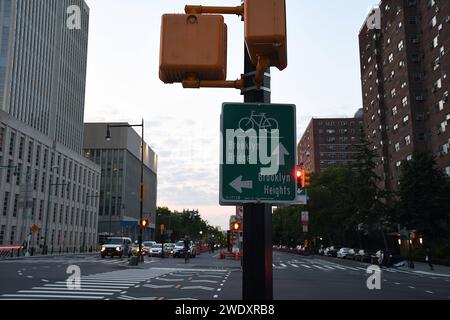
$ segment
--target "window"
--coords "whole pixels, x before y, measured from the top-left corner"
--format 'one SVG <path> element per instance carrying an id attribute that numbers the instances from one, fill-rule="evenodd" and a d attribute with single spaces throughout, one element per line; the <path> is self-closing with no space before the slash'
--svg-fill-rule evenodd
<path id="1" fill-rule="evenodd" d="M 5 129 L 4 127 L 0 127 L 0 152 L 3 152 L 4 141 L 5 133 Z"/>
<path id="2" fill-rule="evenodd" d="M 401 165 L 401 161 L 397 161 L 396 164 L 397 169 L 400 168 Z"/>
<path id="3" fill-rule="evenodd" d="M 449 177 L 450 177 L 450 166 L 449 166 L 445 168 L 444 171 L 445 175 Z M 0 239 L 0 244 L 1 242 L 1 238 Z M 2 227 L 3 229 L 3 226 Z M 1 236 L 1 233 L 0 235 Z"/>
<path id="4" fill-rule="evenodd" d="M 407 146 L 411 144 L 411 136 L 407 135 L 409 136 L 405 137 L 405 142 Z"/>
<path id="5" fill-rule="evenodd" d="M 11 228 L 10 239 L 10 245 L 14 245 L 15 243 L 16 230 L 17 228 L 16 226 L 12 226 Z"/>
<path id="6" fill-rule="evenodd" d="M 9 155 L 12 156 L 14 155 L 14 147 L 16 134 L 13 132 L 11 132 L 10 135 L 10 140 L 9 151 Z"/>
<path id="7" fill-rule="evenodd" d="M 17 217 L 18 205 L 19 198 L 19 194 L 15 194 L 14 201 L 13 213 L 13 217 Z"/>
<path id="8" fill-rule="evenodd" d="M 19 148 L 19 156 L 18 154 L 19 159 L 22 159 L 23 157 L 24 149 L 25 139 L 24 137 L 20 137 Z"/>
<path id="9" fill-rule="evenodd" d="M 431 28 L 435 27 L 437 23 L 437 18 L 438 17 L 434 16 L 431 21 L 430 26 L 431 24 Z"/>
<path id="10" fill-rule="evenodd" d="M 407 86 L 407 82 L 406 81 L 402 83 L 401 86 L 402 89 L 406 87 Z"/>
<path id="11" fill-rule="evenodd" d="M 30 163 L 32 162 L 33 146 L 33 142 L 30 141 L 29 144 L 28 149 L 27 162 Z"/>
<path id="12" fill-rule="evenodd" d="M 3 205 L 3 216 L 7 216 L 8 209 L 9 205 L 9 194 L 10 196 L 9 192 L 5 192 L 4 194 Z"/>
<path id="13" fill-rule="evenodd" d="M 43 216 L 44 200 L 40 200 L 39 210 L 39 214 L 38 219 L 40 221 L 42 221 Z"/>
<path id="14" fill-rule="evenodd" d="M 392 110 L 392 114 L 395 116 L 398 112 L 397 107 L 394 107 Z"/>
<path id="15" fill-rule="evenodd" d="M 37 146 L 36 151 L 35 165 L 38 167 L 40 166 L 40 158 L 41 146 Z"/>
<path id="16" fill-rule="evenodd" d="M 409 22 L 412 26 L 413 25 L 418 23 L 418 19 L 417 16 L 410 16 L 409 18 Z"/>
<path id="17" fill-rule="evenodd" d="M 391 63 L 392 63 L 394 59 L 394 55 L 395 54 L 391 53 L 388 58 L 390 64 Z"/>
<path id="18" fill-rule="evenodd" d="M 395 131 L 398 131 L 399 127 L 398 123 L 397 125 L 396 123 L 393 127 L 394 132 Z"/>
<path id="19" fill-rule="evenodd" d="M 391 96 L 393 99 L 396 95 L 396 89 L 395 88 L 391 90 Z"/>
<path id="20" fill-rule="evenodd" d="M 433 49 L 438 47 L 439 46 L 439 42 L 438 37 L 437 35 L 433 40 L 431 44 L 431 48 L 433 48 Z"/>
<path id="21" fill-rule="evenodd" d="M 408 97 L 404 97 L 402 100 L 402 104 L 404 108 L 405 107 L 408 105 Z"/>
<path id="22" fill-rule="evenodd" d="M 407 124 L 409 120 L 409 116 L 407 114 L 403 119 L 403 123 L 406 125 Z"/>
<path id="23" fill-rule="evenodd" d="M 6 231 L 6 225 L 2 225 L 0 231 L 0 245 L 3 245 L 4 244 L 4 240 Z"/>
<path id="24" fill-rule="evenodd" d="M 441 156 L 448 155 L 449 153 L 449 144 L 447 143 L 445 144 L 441 146 L 440 146 L 439 150 L 440 148 L 440 154 Z"/>
<path id="25" fill-rule="evenodd" d="M 395 146 L 395 150 L 396 152 L 400 151 L 400 143 L 396 143 Z"/>
<path id="26" fill-rule="evenodd" d="M 404 49 L 404 44 L 403 40 L 401 40 L 398 45 L 398 50 L 401 51 L 402 51 L 403 47 Z"/>

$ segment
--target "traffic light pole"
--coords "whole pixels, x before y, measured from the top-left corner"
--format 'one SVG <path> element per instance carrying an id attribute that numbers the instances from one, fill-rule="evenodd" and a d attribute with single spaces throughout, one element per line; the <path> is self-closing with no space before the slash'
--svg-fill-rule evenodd
<path id="1" fill-rule="evenodd" d="M 265 204 L 244 204 L 243 245 L 243 300 L 273 300 L 273 281 L 272 258 L 272 206 Z M 271 103 L 270 82 L 270 69 L 266 70 L 262 87 L 258 90 L 254 80 L 256 73 L 256 68 L 251 61 L 246 48 L 245 49 L 245 76 L 244 103 Z"/>

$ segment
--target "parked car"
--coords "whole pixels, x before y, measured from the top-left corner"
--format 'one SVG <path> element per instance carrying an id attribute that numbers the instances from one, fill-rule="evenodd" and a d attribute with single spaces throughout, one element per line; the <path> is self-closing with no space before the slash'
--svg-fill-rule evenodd
<path id="1" fill-rule="evenodd" d="M 100 255 L 103 260 L 107 255 L 113 258 L 117 255 L 121 259 L 123 256 L 130 257 L 132 253 L 131 248 L 132 250 L 132 242 L 131 238 L 123 237 L 113 237 L 109 238 L 106 244 L 102 245 Z"/>
<path id="2" fill-rule="evenodd" d="M 162 254 L 162 244 L 156 243 L 150 249 L 149 255 L 153 257 L 156 256 L 156 257 L 160 257 Z"/>
<path id="3" fill-rule="evenodd" d="M 174 249 L 174 257 L 178 257 L 183 258 L 185 254 L 184 249 L 184 241 L 179 241 L 175 244 Z M 189 249 L 191 259 L 196 257 L 196 249 L 192 241 L 189 241 Z"/>
<path id="4" fill-rule="evenodd" d="M 337 253 L 339 250 L 339 248 L 334 246 L 333 246 L 326 248 L 326 252 L 325 255 L 331 257 L 337 257 Z"/>
<path id="5" fill-rule="evenodd" d="M 355 260 L 357 261 L 371 263 L 371 259 L 373 255 L 375 255 L 374 251 L 363 249 L 359 250 L 355 253 Z"/>
<path id="6" fill-rule="evenodd" d="M 173 243 L 165 243 L 164 246 L 164 252 L 165 256 L 173 256 L 174 254 L 175 244 Z"/>
<path id="7" fill-rule="evenodd" d="M 346 247 L 342 248 L 337 252 L 337 256 L 338 258 L 347 259 L 351 259 L 354 255 L 354 249 L 353 252 L 351 248 L 344 248 Z"/>

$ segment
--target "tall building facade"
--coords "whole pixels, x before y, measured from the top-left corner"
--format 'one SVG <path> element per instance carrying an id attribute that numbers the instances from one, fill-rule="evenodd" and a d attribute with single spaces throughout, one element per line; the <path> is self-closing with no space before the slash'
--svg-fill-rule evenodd
<path id="1" fill-rule="evenodd" d="M 382 0 L 379 6 L 379 10 L 375 9 L 369 16 L 363 26 L 359 35 L 365 133 L 378 154 L 376 171 L 383 179 L 382 186 L 388 189 L 395 189 L 398 185 L 401 163 L 406 160 L 410 160 L 414 151 L 429 152 L 435 156 L 439 167 L 450 177 L 450 157 L 449 153 L 450 131 L 449 77 L 450 69 L 450 0 Z M 382 22 L 378 25 L 371 22 Z"/>
<path id="2" fill-rule="evenodd" d="M 339 165 L 351 165 L 356 159 L 358 151 L 356 147 L 360 144 L 360 129 L 363 125 L 362 114 L 362 110 L 357 112 L 354 118 L 312 119 L 300 141 L 297 148 L 299 165 L 302 165 L 307 170 L 314 172 L 321 172 L 329 167 Z"/>
<path id="3" fill-rule="evenodd" d="M 44 242 L 48 248 L 48 252 L 80 251 L 83 244 L 88 248 L 96 249 L 97 242 L 98 198 L 100 190 L 100 167 L 92 162 L 87 160 L 83 156 L 56 142 L 47 136 L 0 110 L 0 245 L 22 245 L 26 239 L 33 225 L 39 228 L 38 232 L 32 234 L 31 246 L 36 254 L 42 252 Z"/>
<path id="4" fill-rule="evenodd" d="M 136 240 L 139 232 L 138 224 L 140 216 L 140 198 L 141 138 L 132 128 L 111 128 L 112 139 L 108 142 L 105 138 L 107 131 L 107 124 L 103 123 L 85 123 L 84 153 L 85 157 L 101 166 L 101 173 L 98 235 L 111 236 L 129 236 Z M 145 240 L 154 239 L 157 203 L 157 172 L 158 158 L 155 152 L 145 142 L 144 147 L 144 217 L 150 219 L 150 227 L 144 234 Z"/>
<path id="5" fill-rule="evenodd" d="M 82 153 L 86 72 L 89 20 L 89 9 L 83 0 L 0 0 L 0 109 L 78 153 Z M 80 19 L 81 29 L 68 28 L 71 19 Z M 74 5 L 80 10 L 76 12 L 67 9 Z"/>

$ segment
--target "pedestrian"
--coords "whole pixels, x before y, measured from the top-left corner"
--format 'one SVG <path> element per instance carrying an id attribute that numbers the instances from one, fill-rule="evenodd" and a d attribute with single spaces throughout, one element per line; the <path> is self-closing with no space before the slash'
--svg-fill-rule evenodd
<path id="1" fill-rule="evenodd" d="M 433 266 L 431 257 L 431 253 L 429 248 L 427 248 L 426 251 L 426 255 L 425 259 L 427 263 L 428 262 L 431 272 L 432 271 L 434 270 L 434 266 Z"/>
<path id="2" fill-rule="evenodd" d="M 382 268 L 383 268 L 384 256 L 384 251 L 382 250 L 380 250 L 379 263 L 379 267 Z"/>

